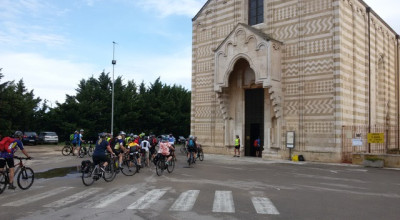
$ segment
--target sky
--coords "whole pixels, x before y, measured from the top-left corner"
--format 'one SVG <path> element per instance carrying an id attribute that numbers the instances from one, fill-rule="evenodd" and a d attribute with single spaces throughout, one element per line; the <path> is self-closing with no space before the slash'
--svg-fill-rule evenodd
<path id="1" fill-rule="evenodd" d="M 114 77 L 121 76 L 125 81 L 133 80 L 139 85 L 142 81 L 148 85 L 160 77 L 161 82 L 171 85 L 177 84 L 191 91 L 192 24 L 191 20 L 208 0 L 0 0 L 0 67 L 4 76 L 1 82 L 23 79 L 28 90 L 33 90 L 36 97 L 47 100 L 50 107 L 55 107 L 55 102 L 64 103 L 66 95 L 75 95 L 80 80 L 87 79 L 93 75 L 96 79 L 103 70 L 112 77 L 113 69 L 111 62 L 113 55 L 117 63 L 114 67 Z M 400 15 L 398 11 L 400 0 L 363 0 L 376 12 L 398 33 L 400 33 Z"/>

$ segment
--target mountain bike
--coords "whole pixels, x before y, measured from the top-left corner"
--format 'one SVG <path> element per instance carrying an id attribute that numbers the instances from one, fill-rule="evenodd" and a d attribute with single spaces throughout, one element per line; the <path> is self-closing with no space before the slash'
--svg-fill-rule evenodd
<path id="1" fill-rule="evenodd" d="M 195 152 L 192 150 L 189 151 L 189 155 L 190 155 L 188 160 L 187 160 L 189 167 L 193 164 L 194 164 L 196 159 L 194 155 Z"/>
<path id="2" fill-rule="evenodd" d="M 180 152 L 185 155 L 187 155 L 187 153 L 188 153 L 186 144 L 183 144 L 180 149 Z"/>
<path id="3" fill-rule="evenodd" d="M 31 168 L 27 167 L 23 164 L 22 160 L 29 160 L 32 158 L 25 158 L 14 156 L 14 158 L 19 160 L 19 161 L 15 166 L 15 175 L 17 178 L 17 182 L 19 187 L 23 190 L 29 189 L 32 185 L 34 181 L 34 172 Z M 0 195 L 5 189 L 7 184 L 9 184 L 9 168 L 6 162 L 5 171 L 0 171 Z"/>
<path id="4" fill-rule="evenodd" d="M 163 173 L 165 169 L 166 171 L 167 169 L 168 173 L 172 173 L 172 172 L 174 169 L 175 165 L 175 161 L 172 159 L 168 162 L 166 162 L 166 158 L 168 157 L 160 154 L 156 157 L 158 157 L 158 160 L 156 164 L 156 172 L 158 176 L 161 176 Z"/>
<path id="5" fill-rule="evenodd" d="M 101 178 L 103 178 L 106 182 L 110 182 L 113 181 L 116 175 L 115 169 L 113 163 L 108 163 L 106 167 L 103 167 L 104 162 L 101 163 L 96 165 L 93 163 L 89 161 L 88 163 L 84 164 L 82 164 L 82 170 L 81 168 L 82 176 L 82 181 L 84 185 L 89 186 L 93 184 L 93 183 Z"/>
<path id="6" fill-rule="evenodd" d="M 93 141 L 89 141 L 88 143 L 89 145 L 87 148 L 87 144 L 83 144 L 80 149 L 78 154 L 80 158 L 82 158 L 86 155 L 90 156 L 89 157 L 93 154 L 94 148 L 94 146 L 92 146 Z"/>
<path id="7" fill-rule="evenodd" d="M 66 144 L 62 149 L 62 153 L 64 156 L 73 155 L 74 155 L 74 148 L 71 144 L 71 143 L 66 141 L 66 143 L 64 144 Z"/>
<path id="8" fill-rule="evenodd" d="M 196 145 L 198 146 L 197 159 L 198 157 L 200 161 L 203 161 L 204 159 L 204 153 L 201 145 L 200 144 Z"/>
<path id="9" fill-rule="evenodd" d="M 135 152 L 131 152 L 124 155 L 123 160 L 121 166 L 122 170 L 121 171 L 124 175 L 129 176 L 131 176 L 139 172 L 140 166 L 138 165 L 137 158 L 138 153 L 137 151 Z"/>

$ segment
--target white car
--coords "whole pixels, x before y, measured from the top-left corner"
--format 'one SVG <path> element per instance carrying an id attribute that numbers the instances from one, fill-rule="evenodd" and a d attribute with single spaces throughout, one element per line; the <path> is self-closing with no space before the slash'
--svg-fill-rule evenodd
<path id="1" fill-rule="evenodd" d="M 58 142 L 58 135 L 54 132 L 41 132 L 39 135 L 38 140 L 39 138 L 39 142 L 43 144 L 44 143 L 53 143 L 57 144 Z"/>

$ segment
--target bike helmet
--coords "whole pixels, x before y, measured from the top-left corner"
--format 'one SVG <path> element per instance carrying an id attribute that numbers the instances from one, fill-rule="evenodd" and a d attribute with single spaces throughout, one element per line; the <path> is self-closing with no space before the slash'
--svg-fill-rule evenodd
<path id="1" fill-rule="evenodd" d="M 84 129 L 80 129 L 80 132 L 84 132 Z"/>
<path id="2" fill-rule="evenodd" d="M 22 137 L 23 135 L 24 134 L 20 131 L 16 131 L 14 134 L 15 137 Z"/>
<path id="3" fill-rule="evenodd" d="M 125 135 L 127 134 L 123 131 L 120 131 L 119 135 Z"/>
<path id="4" fill-rule="evenodd" d="M 101 138 L 105 138 L 107 135 L 107 133 L 105 132 L 101 132 L 103 133 L 99 133 L 99 137 Z"/>
<path id="5" fill-rule="evenodd" d="M 163 136 L 162 139 L 164 141 L 168 141 L 168 136 Z"/>
<path id="6" fill-rule="evenodd" d="M 195 136 L 191 135 L 190 134 L 189 139 L 194 139 L 194 137 Z"/>

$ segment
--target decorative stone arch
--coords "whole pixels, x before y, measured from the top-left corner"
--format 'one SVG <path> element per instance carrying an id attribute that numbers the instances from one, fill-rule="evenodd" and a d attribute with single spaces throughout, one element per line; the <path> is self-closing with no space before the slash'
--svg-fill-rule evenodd
<path id="1" fill-rule="evenodd" d="M 263 88 L 264 94 L 264 111 L 263 134 L 265 147 L 277 147 L 281 141 L 280 132 L 282 120 L 282 90 L 281 79 L 282 75 L 281 60 L 281 51 L 282 43 L 273 39 L 257 30 L 245 24 L 238 24 L 222 43 L 214 50 L 215 54 L 214 88 L 225 124 L 225 145 L 229 145 L 233 134 L 239 134 L 241 138 L 245 133 L 245 114 L 243 109 L 245 101 L 244 94 L 246 89 Z M 240 62 L 244 60 L 249 64 L 236 70 L 236 64 Z M 233 73 L 235 73 L 233 80 L 237 83 L 229 85 L 233 82 L 230 78 Z M 247 71 L 251 71 L 255 74 L 250 76 Z M 243 74 L 241 79 L 235 74 Z M 254 85 L 252 84 L 254 79 Z"/>
<path id="2" fill-rule="evenodd" d="M 217 96 L 220 100 L 221 109 L 225 109 L 224 100 L 221 99 L 222 95 L 222 89 L 229 86 L 229 77 L 237 61 L 241 59 L 247 60 L 251 68 L 255 74 L 255 83 L 261 83 L 264 88 L 268 88 L 271 99 L 274 105 L 274 111 L 277 118 L 279 118 L 282 114 L 282 100 L 281 77 L 282 73 L 281 62 L 281 47 L 282 43 L 273 39 L 248 25 L 239 23 L 223 42 L 219 45 L 215 51 L 214 91 L 217 93 Z M 228 118 L 224 111 L 222 111 L 224 118 Z"/>

